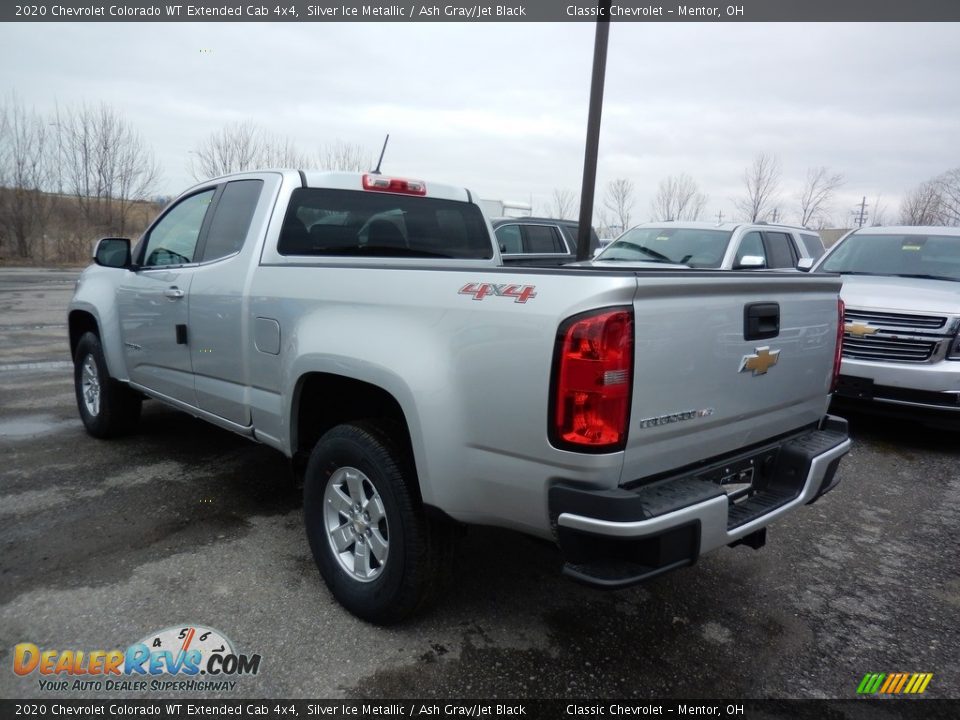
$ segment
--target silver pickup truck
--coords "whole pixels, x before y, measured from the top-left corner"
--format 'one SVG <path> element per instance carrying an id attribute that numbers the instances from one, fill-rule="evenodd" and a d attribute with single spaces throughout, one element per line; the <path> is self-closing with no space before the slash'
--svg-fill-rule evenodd
<path id="1" fill-rule="evenodd" d="M 153 398 L 273 448 L 290 457 L 304 476 L 304 513 L 308 540 L 322 576 L 336 598 L 354 614 L 376 623 L 396 622 L 422 606 L 433 593 L 459 524 L 489 524 L 557 541 L 569 576 L 599 587 L 622 587 L 695 562 L 705 552 L 733 543 L 761 547 L 768 523 L 834 488 L 838 463 L 850 446 L 845 421 L 824 414 L 840 362 L 840 280 L 830 275 L 698 271 L 650 262 L 611 268 L 505 268 L 475 196 L 465 189 L 371 174 L 270 171 L 221 177 L 191 188 L 169 205 L 135 245 L 122 238 L 102 239 L 69 307 L 69 331 L 79 412 L 89 434 L 102 439 L 133 430 L 144 397 Z"/>

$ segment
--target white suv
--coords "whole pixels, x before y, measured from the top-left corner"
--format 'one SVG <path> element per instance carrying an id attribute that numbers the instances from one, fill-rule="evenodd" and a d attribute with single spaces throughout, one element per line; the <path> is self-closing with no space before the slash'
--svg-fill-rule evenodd
<path id="1" fill-rule="evenodd" d="M 840 240 L 814 269 L 819 272 L 838 273 L 843 276 L 842 298 L 846 305 L 842 364 L 834 401 L 837 405 L 860 406 L 881 414 L 915 416 L 930 424 L 960 427 L 960 227 L 871 227 L 853 231 Z"/>
<path id="2" fill-rule="evenodd" d="M 823 243 L 816 231 L 790 226 L 759 223 L 728 223 L 718 224 L 690 221 L 643 223 L 626 231 L 599 254 L 595 261 L 633 261 L 637 260 L 667 262 L 696 268 L 731 269 L 777 269 L 796 268 L 800 263 L 807 270 L 824 252 Z"/>

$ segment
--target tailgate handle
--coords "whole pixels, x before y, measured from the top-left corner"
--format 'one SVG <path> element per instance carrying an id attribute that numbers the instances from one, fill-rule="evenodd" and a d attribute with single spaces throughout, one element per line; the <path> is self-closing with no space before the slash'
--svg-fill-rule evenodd
<path id="1" fill-rule="evenodd" d="M 759 340 L 777 337 L 780 329 L 780 311 L 779 304 L 774 302 L 750 303 L 744 307 L 744 340 Z"/>

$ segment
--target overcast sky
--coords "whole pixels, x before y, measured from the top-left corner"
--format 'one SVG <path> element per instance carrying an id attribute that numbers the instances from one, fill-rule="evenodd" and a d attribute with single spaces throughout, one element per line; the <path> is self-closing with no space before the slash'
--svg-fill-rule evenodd
<path id="1" fill-rule="evenodd" d="M 226 123 L 251 120 L 272 133 L 290 136 L 305 152 L 337 139 L 361 145 L 376 155 L 386 132 L 392 135 L 383 168 L 385 173 L 464 185 L 486 198 L 532 201 L 537 212 L 548 213 L 554 187 L 580 192 L 594 30 L 590 23 L 397 23 L 302 23 L 0 24 L 0 89 L 42 112 L 76 103 L 104 101 L 120 110 L 155 151 L 164 172 L 157 194 L 176 194 L 194 182 L 188 170 L 188 152 Z M 865 196 L 894 222 L 902 195 L 920 182 L 960 164 L 960 24 L 886 24 L 615 23 L 611 28 L 597 190 L 599 204 L 610 179 L 629 178 L 637 187 L 633 221 L 645 221 L 659 181 L 670 174 L 688 173 L 709 196 L 707 214 L 735 215 L 733 201 L 743 193 L 743 170 L 760 151 L 778 156 L 782 166 L 782 210 L 786 220 L 795 220 L 798 192 L 808 166 L 827 165 L 847 178 L 833 212 L 836 224 L 849 223 L 850 210 Z"/>

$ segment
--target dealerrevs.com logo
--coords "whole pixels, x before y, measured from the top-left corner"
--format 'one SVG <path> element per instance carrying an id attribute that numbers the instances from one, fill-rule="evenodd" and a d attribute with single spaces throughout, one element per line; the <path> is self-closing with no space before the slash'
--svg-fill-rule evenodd
<path id="1" fill-rule="evenodd" d="M 42 649 L 34 643 L 19 643 L 14 647 L 13 672 L 22 677 L 37 677 L 40 691 L 172 691 L 234 690 L 239 676 L 258 674 L 262 655 L 237 653 L 230 639 L 217 630 L 199 625 L 172 626 L 147 636 L 123 650 L 72 650 Z"/>

